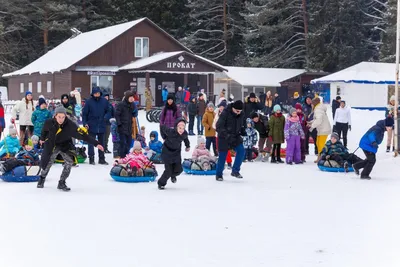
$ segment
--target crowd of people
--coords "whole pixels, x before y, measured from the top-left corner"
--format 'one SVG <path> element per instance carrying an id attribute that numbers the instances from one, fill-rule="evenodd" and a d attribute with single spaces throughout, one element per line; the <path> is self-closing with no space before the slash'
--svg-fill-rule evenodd
<path id="1" fill-rule="evenodd" d="M 314 141 L 316 159 L 314 163 L 327 167 L 348 169 L 352 166 L 356 174 L 360 174 L 362 179 L 371 179 L 370 174 L 376 161 L 375 153 L 383 140 L 384 132 L 388 131 L 388 152 L 392 141 L 394 105 L 394 96 L 390 100 L 386 118 L 377 122 L 362 138 L 359 145 L 367 158 L 363 160 L 347 150 L 347 135 L 351 128 L 351 110 L 339 96 L 332 103 L 333 127 L 328 117 L 327 106 L 322 103 L 320 97 L 313 95 L 307 95 L 301 99 L 297 91 L 293 97 L 292 105 L 287 111 L 287 117 L 283 113 L 283 107 L 278 94 L 272 95 L 270 91 L 258 97 L 252 92 L 243 100 L 233 100 L 233 96 L 226 97 L 226 90 L 222 90 L 216 106 L 208 100 L 203 90 L 192 96 L 188 88 L 179 87 L 177 93 L 171 94 L 165 86 L 161 92 L 164 104 L 160 119 L 160 135 L 164 142 L 158 139 L 159 133 L 152 131 L 147 145 L 144 126 L 138 130 L 137 124 L 138 109 L 135 103 L 135 94 L 131 91 L 125 92 L 123 100 L 114 106 L 110 102 L 109 95 L 103 94 L 99 87 L 93 89 L 82 110 L 80 95 L 76 90 L 61 96 L 61 103 L 51 113 L 47 107 L 47 101 L 41 96 L 37 102 L 33 100 L 31 92 L 27 92 L 24 98 L 13 107 L 9 134 L 0 143 L 0 157 L 15 155 L 21 151 L 42 153 L 40 165 L 42 169 L 37 187 L 42 189 L 50 169 L 56 158 L 60 156 L 64 159 L 64 166 L 59 183 L 58 188 L 65 191 L 70 191 L 65 182 L 68 177 L 74 164 L 73 158 L 69 152 L 75 148 L 76 139 L 82 140 L 88 144 L 89 165 L 96 165 L 94 147 L 98 148 L 98 164 L 108 165 L 104 153 L 113 153 L 114 165 L 122 164 L 130 167 L 135 175 L 141 175 L 148 166 L 156 159 L 164 163 L 165 169 L 158 182 L 158 188 L 163 191 L 169 179 L 174 183 L 183 171 L 181 149 L 182 141 L 185 145 L 186 151 L 190 151 L 189 136 L 198 135 L 197 145 L 193 151 L 192 161 L 206 171 L 214 166 L 217 181 L 223 181 L 223 171 L 226 167 L 231 170 L 231 176 L 241 179 L 241 167 L 243 162 L 261 161 L 279 164 L 284 163 L 282 157 L 284 152 L 286 165 L 303 164 L 310 153 L 309 146 L 310 138 Z M 17 113 L 19 117 L 19 140 L 15 122 Z M 1 130 L 5 128 L 4 113 L 3 109 L 3 120 L 0 115 Z M 112 152 L 107 145 L 112 134 Z M 194 132 L 195 121 L 198 131 Z M 286 142 L 286 149 L 281 148 Z"/>

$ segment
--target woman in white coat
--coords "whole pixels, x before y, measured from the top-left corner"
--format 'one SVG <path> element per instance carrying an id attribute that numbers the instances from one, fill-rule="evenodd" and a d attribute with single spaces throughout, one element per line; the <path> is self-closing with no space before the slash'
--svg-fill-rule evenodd
<path id="1" fill-rule="evenodd" d="M 24 98 L 20 101 L 16 103 L 12 110 L 12 114 L 11 123 L 14 124 L 16 119 L 17 113 L 19 114 L 20 141 L 22 147 L 24 145 L 25 135 L 26 130 L 29 138 L 33 133 L 34 127 L 32 121 L 32 115 L 35 109 L 35 105 L 34 105 L 32 93 L 29 91 L 27 91 Z"/>
<path id="2" fill-rule="evenodd" d="M 318 159 L 314 162 L 318 162 L 320 158 L 320 155 L 325 145 L 327 138 L 331 133 L 331 125 L 328 118 L 327 113 L 327 107 L 321 103 L 321 101 L 319 97 L 315 97 L 312 101 L 314 115 L 314 119 L 310 122 L 311 126 L 310 127 L 310 132 L 311 132 L 315 129 L 317 129 L 317 140 L 316 144 L 318 149 Z"/>

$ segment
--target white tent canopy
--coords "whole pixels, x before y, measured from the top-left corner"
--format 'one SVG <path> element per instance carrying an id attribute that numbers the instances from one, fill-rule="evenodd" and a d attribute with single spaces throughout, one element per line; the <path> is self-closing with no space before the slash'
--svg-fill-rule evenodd
<path id="1" fill-rule="evenodd" d="M 395 64 L 391 63 L 362 62 L 348 68 L 327 76 L 310 81 L 314 84 L 319 83 L 332 83 L 336 82 L 353 83 L 380 84 L 395 84 Z"/>
<path id="2" fill-rule="evenodd" d="M 302 74 L 307 71 L 303 69 L 295 69 L 261 68 L 233 67 L 223 67 L 228 70 L 226 73 L 227 76 L 243 86 L 249 86 L 272 87 L 280 87 L 282 82 Z"/>

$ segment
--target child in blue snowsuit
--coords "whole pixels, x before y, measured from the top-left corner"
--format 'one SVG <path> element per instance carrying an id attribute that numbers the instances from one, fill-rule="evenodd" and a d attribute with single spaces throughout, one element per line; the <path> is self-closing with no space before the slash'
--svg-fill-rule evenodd
<path id="1" fill-rule="evenodd" d="M 115 118 L 111 118 L 110 121 L 111 124 L 110 129 L 112 137 L 113 147 L 113 155 L 114 159 L 117 158 L 119 158 L 120 138 L 118 131 L 118 126 Z"/>
<path id="2" fill-rule="evenodd" d="M 150 138 L 149 145 L 146 149 L 145 155 L 151 160 L 153 160 L 156 158 L 160 158 L 161 153 L 163 144 L 162 143 L 158 138 L 158 132 L 156 131 L 152 131 L 150 134 Z"/>
<path id="3" fill-rule="evenodd" d="M 385 124 L 385 120 L 381 120 L 376 123 L 376 125 L 369 129 L 364 135 L 361 139 L 359 146 L 363 151 L 366 157 L 366 159 L 355 164 L 353 164 L 354 171 L 358 175 L 360 174 L 359 170 L 362 169 L 364 170 L 361 173 L 361 179 L 371 179 L 370 174 L 376 162 L 376 154 L 378 150 L 379 146 L 383 141 L 384 135 L 386 129 Z"/>
<path id="4" fill-rule="evenodd" d="M 253 146 L 255 146 L 257 144 L 258 140 L 257 133 L 255 129 L 254 128 L 254 122 L 249 118 L 246 119 L 246 124 L 247 126 L 245 130 L 246 134 L 243 139 L 243 144 L 245 151 L 245 159 L 246 161 L 246 157 L 249 162 L 253 162 Z"/>
<path id="5" fill-rule="evenodd" d="M 2 158 L 7 155 L 12 156 L 13 156 L 19 152 L 21 148 L 20 142 L 17 136 L 17 130 L 12 126 L 10 126 L 9 131 L 9 135 L 3 139 L 0 143 L 0 149 L 1 147 L 0 154 L 0 158 Z"/>

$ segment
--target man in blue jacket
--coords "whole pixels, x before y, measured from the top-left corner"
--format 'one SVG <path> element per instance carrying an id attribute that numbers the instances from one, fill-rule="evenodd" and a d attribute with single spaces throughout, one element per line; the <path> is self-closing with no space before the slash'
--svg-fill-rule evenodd
<path id="1" fill-rule="evenodd" d="M 83 124 L 88 130 L 90 136 L 96 139 L 96 137 L 98 141 L 103 147 L 104 143 L 104 136 L 106 129 L 106 120 L 110 118 L 109 109 L 109 103 L 106 99 L 102 97 L 102 93 L 99 87 L 94 87 L 92 90 L 91 98 L 87 100 L 84 107 L 82 116 Z M 94 146 L 89 143 L 88 148 L 89 162 L 91 165 L 95 165 L 94 156 Z M 105 160 L 105 156 L 103 151 L 99 150 L 98 152 L 99 158 L 99 164 L 104 165 L 109 165 Z"/>
<path id="2" fill-rule="evenodd" d="M 360 173 L 360 169 L 364 169 L 361 173 L 361 179 L 371 179 L 370 174 L 376 162 L 376 154 L 378 150 L 379 144 L 381 144 L 384 137 L 384 133 L 386 129 L 385 124 L 385 120 L 381 120 L 376 123 L 376 125 L 369 129 L 364 135 L 361 139 L 359 145 L 362 150 L 366 156 L 366 159 L 355 164 L 353 166 L 355 172 L 358 176 Z"/>

